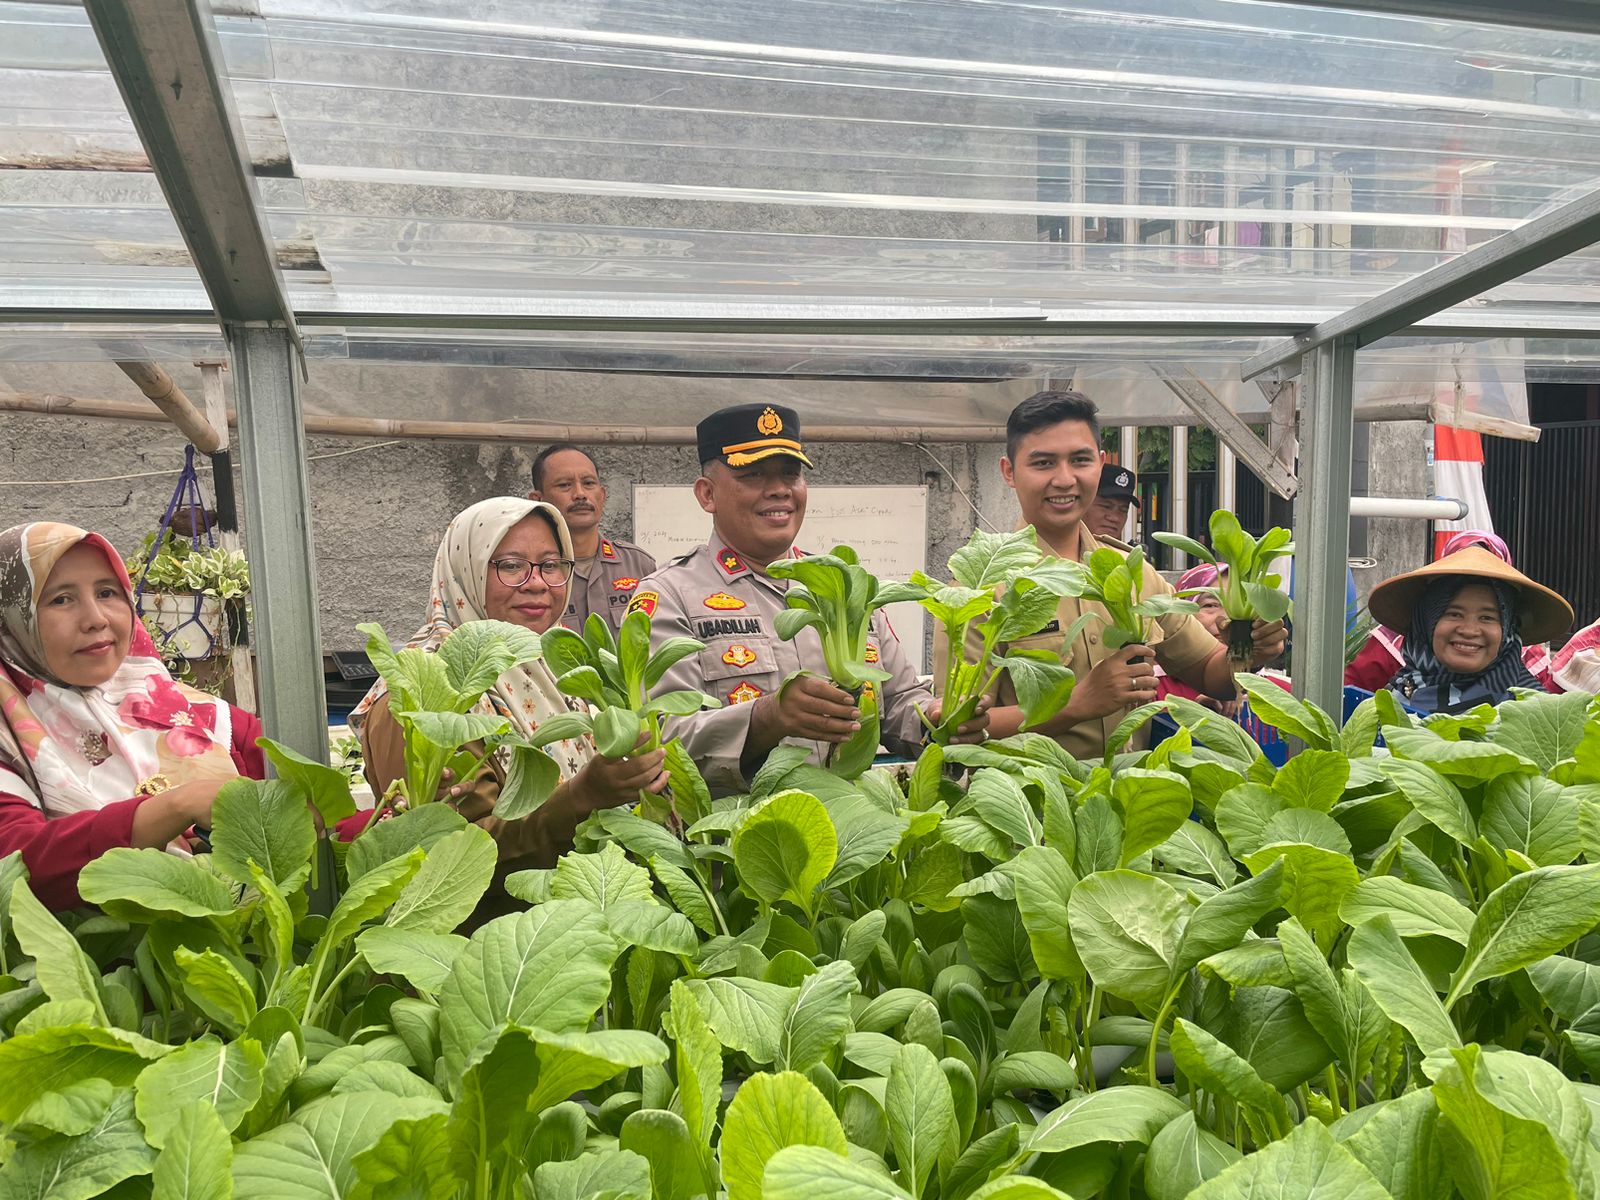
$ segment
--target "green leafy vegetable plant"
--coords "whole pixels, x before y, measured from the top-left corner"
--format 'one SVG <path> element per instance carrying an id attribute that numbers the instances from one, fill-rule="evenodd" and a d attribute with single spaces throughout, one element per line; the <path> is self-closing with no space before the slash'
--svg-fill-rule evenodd
<path id="1" fill-rule="evenodd" d="M 932 741 L 947 745 L 956 729 L 974 716 L 978 705 L 1002 670 L 1010 673 L 1027 728 L 1059 712 L 1069 701 L 1075 679 L 1058 654 L 1036 649 L 1010 649 L 1003 656 L 995 654 L 995 647 L 1037 634 L 1055 617 L 1062 597 L 1081 594 L 1086 576 L 1080 564 L 1044 556 L 1038 548 L 1035 531 L 1029 526 L 1015 532 L 995 533 L 980 530 L 948 560 L 953 585 L 946 586 L 918 571 L 909 586 L 921 590 L 915 599 L 939 623 L 949 660 L 942 686 L 941 722 L 928 725 Z M 1063 633 L 1063 644 L 1069 646 L 1089 618 L 1086 614 Z M 973 630 L 981 640 L 975 654 L 967 644 Z"/>
<path id="2" fill-rule="evenodd" d="M 350 848 L 348 890 L 330 916 L 307 916 L 302 889 L 315 836 L 308 805 L 336 815 L 343 781 L 272 746 L 279 779 L 231 784 L 219 798 L 210 857 L 115 849 L 82 872 L 80 890 L 100 911 L 55 919 L 32 897 L 18 856 L 0 861 L 0 1195 L 591 1200 L 812 1200 L 825 1195 L 902 1200 L 1427 1200 L 1594 1196 L 1600 1159 L 1600 701 L 1533 693 L 1467 714 L 1419 719 L 1377 702 L 1346 726 L 1286 695 L 1260 712 L 1306 745 L 1275 769 L 1238 727 L 1196 704 L 1171 703 L 1179 733 L 1155 748 L 1131 753 L 1120 731 L 1105 759 L 1078 763 L 1037 733 L 970 746 L 929 745 L 908 774 L 872 769 L 846 780 L 779 746 L 742 796 L 719 797 L 681 838 L 625 808 L 597 812 L 558 862 L 504 880 L 526 908 L 462 927 L 496 869 L 493 842 L 442 804 L 405 813 Z"/>
<path id="3" fill-rule="evenodd" d="M 793 640 L 803 629 L 814 628 L 819 635 L 829 679 L 856 699 L 861 716 L 860 729 L 844 745 L 830 748 L 830 764 L 847 777 L 853 777 L 869 766 L 879 745 L 879 700 L 874 686 L 890 679 L 890 672 L 867 661 L 867 643 L 872 613 L 890 603 L 919 597 L 918 588 L 903 584 L 881 585 L 878 579 L 860 565 L 858 554 L 849 546 L 836 546 L 831 553 L 783 559 L 769 565 L 768 573 L 774 578 L 792 581 L 785 594 L 786 609 L 778 614 L 775 623 L 780 639 Z M 783 681 L 786 688 L 795 676 Z"/>
<path id="4" fill-rule="evenodd" d="M 471 779 L 500 747 L 521 745 L 506 717 L 474 710 L 501 675 L 514 666 L 537 660 L 542 655 L 541 636 L 523 627 L 500 621 L 467 622 L 452 631 L 435 653 L 413 648 L 394 651 L 380 625 L 364 623 L 357 628 L 368 636 L 366 655 L 387 685 L 391 712 L 405 735 L 405 774 L 382 800 L 386 808 L 401 800 L 412 810 L 435 801 L 446 768 L 458 779 Z M 540 753 L 548 768 L 535 774 L 544 782 L 540 802 L 554 785 L 555 763 Z M 485 745 L 482 755 L 462 750 L 473 742 Z"/>
<path id="5" fill-rule="evenodd" d="M 1156 539 L 1199 560 L 1219 567 L 1217 591 L 1230 622 L 1229 654 L 1232 661 L 1248 663 L 1253 657 L 1252 624 L 1257 619 L 1269 622 L 1283 619 L 1290 613 L 1291 599 L 1281 589 L 1282 577 L 1271 570 L 1276 559 L 1294 555 L 1290 531 L 1274 526 L 1258 540 L 1244 530 L 1233 512 L 1217 509 L 1209 519 L 1212 548 L 1178 533 L 1157 532 Z"/>
<path id="6" fill-rule="evenodd" d="M 591 614 L 581 634 L 559 627 L 543 634 L 543 655 L 562 692 L 588 702 L 597 712 L 563 714 L 541 724 L 530 744 L 536 747 L 580 736 L 592 736 L 600 753 L 611 758 L 662 748 L 662 723 L 667 716 L 685 716 L 722 705 L 718 699 L 693 689 L 650 694 L 674 664 L 704 649 L 704 644 L 689 637 L 673 637 L 651 652 L 651 617 L 643 611 L 628 612 L 617 634 L 599 614 Z M 703 815 L 698 798 L 704 785 L 688 786 L 676 783 L 669 798 L 678 818 L 689 824 Z M 679 742 L 669 743 L 669 771 L 676 774 L 699 776 Z M 660 798 L 643 792 L 640 798 L 647 814 L 660 821 L 669 815 Z M 513 805 L 510 816 L 525 816 L 522 805 Z"/>
<path id="7" fill-rule="evenodd" d="M 1197 604 L 1169 593 L 1143 596 L 1145 556 L 1141 548 L 1135 548 L 1125 555 L 1108 546 L 1092 551 L 1085 563 L 1086 573 L 1081 586 L 1083 598 L 1098 602 L 1106 611 L 1103 639 L 1107 648 L 1113 649 L 1130 644 L 1144 644 L 1148 641 L 1155 621 L 1164 616 L 1198 611 Z"/>

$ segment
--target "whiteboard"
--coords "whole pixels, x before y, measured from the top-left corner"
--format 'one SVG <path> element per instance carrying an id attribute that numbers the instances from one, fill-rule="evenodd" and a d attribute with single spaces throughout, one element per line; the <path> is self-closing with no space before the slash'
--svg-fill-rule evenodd
<path id="1" fill-rule="evenodd" d="M 842 543 L 855 548 L 864 567 L 883 580 L 906 581 L 914 571 L 927 569 L 927 490 L 926 486 L 812 487 L 808 489 L 807 511 L 798 543 L 803 550 L 821 554 Z M 707 542 L 713 519 L 700 506 L 690 486 L 635 485 L 633 489 L 634 541 L 661 563 Z M 888 606 L 888 616 L 915 669 L 924 670 L 925 610 L 918 604 L 907 602 Z"/>

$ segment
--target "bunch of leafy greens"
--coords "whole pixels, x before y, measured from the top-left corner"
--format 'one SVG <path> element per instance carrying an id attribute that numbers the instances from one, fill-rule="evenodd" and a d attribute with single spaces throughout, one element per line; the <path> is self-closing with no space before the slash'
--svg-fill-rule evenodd
<path id="1" fill-rule="evenodd" d="M 1062 597 L 1082 594 L 1085 573 L 1079 564 L 1041 554 L 1031 525 L 1015 532 L 995 533 L 979 530 L 949 560 L 949 575 L 956 583 L 946 586 L 920 572 L 912 575 L 911 586 L 920 590 L 916 601 L 939 622 L 948 658 L 941 691 L 941 719 L 937 725 L 927 722 L 932 741 L 947 745 L 957 729 L 973 717 L 980 702 L 1001 671 L 1009 672 L 1027 728 L 1059 712 L 1070 698 L 1075 679 L 1058 654 L 1042 649 L 1008 649 L 1004 656 L 994 653 L 999 643 L 1012 643 L 1040 632 L 1056 615 Z M 1063 633 L 1063 645 L 1070 645 L 1089 617 L 1081 617 Z"/>
<path id="2" fill-rule="evenodd" d="M 381 800 L 386 809 L 403 799 L 410 810 L 436 801 L 446 768 L 460 781 L 475 777 L 491 755 L 505 749 L 513 766 L 498 802 L 504 807 L 531 810 L 546 798 L 559 780 L 558 768 L 550 757 L 514 733 L 510 721 L 481 702 L 503 673 L 541 657 L 541 636 L 519 625 L 497 621 L 474 621 L 455 628 L 434 653 L 412 647 L 394 652 L 382 628 L 374 623 L 357 626 L 368 638 L 366 654 L 388 688 L 390 711 L 404 733 L 405 773 Z M 481 753 L 466 748 L 481 745 Z"/>
<path id="3" fill-rule="evenodd" d="M 1146 644 L 1151 634 L 1154 622 L 1163 616 L 1199 611 L 1196 604 L 1170 593 L 1143 596 L 1145 556 L 1142 549 L 1135 548 L 1125 555 L 1109 547 L 1101 547 L 1091 552 L 1084 564 L 1086 571 L 1081 587 L 1081 597 L 1099 603 L 1106 611 L 1103 639 L 1108 650 L 1131 644 Z"/>
<path id="4" fill-rule="evenodd" d="M 1249 661 L 1252 648 L 1248 627 L 1256 619 L 1270 622 L 1283 619 L 1290 613 L 1291 600 L 1281 588 L 1282 577 L 1271 569 L 1277 559 L 1294 555 L 1290 531 L 1277 526 L 1270 529 L 1258 540 L 1242 528 L 1235 513 L 1220 509 L 1210 516 L 1211 548 L 1178 533 L 1156 532 L 1155 539 L 1220 569 L 1216 589 L 1224 610 L 1235 626 L 1230 642 L 1230 654 L 1239 661 Z"/>
<path id="5" fill-rule="evenodd" d="M 1529 693 L 1496 707 L 1416 720 L 1383 695 L 1364 702 L 1345 724 L 1245 675 L 1253 710 L 1306 747 L 1276 769 L 1238 726 L 1193 703 L 1168 702 L 1179 732 L 1150 751 L 1126 749 L 1145 712 L 1123 722 L 1101 759 L 1080 763 L 1036 733 L 968 747 L 929 746 L 907 775 L 874 768 L 846 781 L 780 746 L 742 795 L 720 798 L 679 837 L 624 808 L 598 812 L 554 868 L 512 873 L 505 887 L 528 906 L 458 933 L 496 870 L 494 844 L 445 805 L 426 805 L 379 825 L 349 849 L 347 893 L 328 916 L 308 915 L 302 887 L 316 835 L 307 806 L 335 821 L 349 797 L 340 774 L 271 748 L 280 778 L 230 784 L 218 799 L 211 857 L 115 849 L 83 871 L 79 890 L 100 912 L 57 921 L 33 899 L 17 856 L 0 862 L 0 1194 L 32 1196 L 696 1200 L 1091 1200 L 1435 1200 L 1596 1195 L 1600 1146 L 1600 701 Z"/>
<path id="6" fill-rule="evenodd" d="M 588 702 L 597 712 L 562 714 L 543 723 L 529 743 L 538 747 L 584 735 L 592 736 L 599 753 L 612 759 L 662 748 L 662 723 L 667 716 L 685 716 L 722 705 L 716 698 L 692 689 L 650 694 L 674 664 L 704 649 L 704 644 L 689 637 L 673 637 L 651 652 L 651 616 L 639 610 L 627 614 L 617 635 L 599 614 L 590 614 L 582 634 L 556 627 L 543 634 L 543 655 L 562 692 Z M 646 813 L 661 821 L 673 810 L 681 821 L 692 822 L 701 816 L 703 784 L 685 787 L 691 777 L 700 778 L 680 741 L 667 742 L 669 774 L 673 780 L 669 811 L 655 795 L 640 793 Z M 496 810 L 509 819 L 523 816 L 533 808 L 517 804 Z"/>
<path id="7" fill-rule="evenodd" d="M 836 546 L 831 553 L 783 559 L 768 565 L 770 577 L 791 581 L 785 593 L 786 609 L 775 618 L 779 637 L 791 641 L 805 628 L 817 630 L 830 680 L 857 699 L 861 726 L 848 742 L 830 750 L 830 766 L 849 779 L 869 767 L 879 745 L 879 699 L 874 685 L 890 680 L 890 673 L 867 660 L 868 642 L 872 614 L 888 604 L 918 597 L 917 589 L 903 584 L 883 585 L 860 565 L 857 553 L 849 546 Z M 783 682 L 787 688 L 795 676 Z"/>
<path id="8" fill-rule="evenodd" d="M 226 600 L 242 599 L 250 593 L 249 567 L 242 552 L 218 546 L 198 548 L 169 530 L 160 548 L 152 554 L 156 534 L 147 535 L 140 550 L 127 560 L 127 568 L 134 585 L 161 592 L 196 592 Z"/>

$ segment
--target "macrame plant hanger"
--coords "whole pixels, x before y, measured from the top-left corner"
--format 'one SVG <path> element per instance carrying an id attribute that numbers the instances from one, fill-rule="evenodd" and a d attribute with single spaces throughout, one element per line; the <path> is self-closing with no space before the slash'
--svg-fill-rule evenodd
<path id="1" fill-rule="evenodd" d="M 195 450 L 192 444 L 185 447 L 185 463 L 155 537 L 146 555 L 135 594 L 135 605 L 141 617 L 147 615 L 144 604 L 145 584 L 150 566 L 165 545 L 177 512 L 186 505 L 191 514 L 197 514 L 201 529 L 197 530 L 192 516 L 188 536 L 193 551 L 216 547 L 217 542 L 205 505 L 195 465 Z M 167 636 L 172 638 L 180 630 L 192 626 L 199 629 L 205 640 L 208 655 L 224 648 L 219 646 L 217 635 L 207 628 L 201 616 L 206 597 L 199 591 L 192 594 L 192 609 Z"/>

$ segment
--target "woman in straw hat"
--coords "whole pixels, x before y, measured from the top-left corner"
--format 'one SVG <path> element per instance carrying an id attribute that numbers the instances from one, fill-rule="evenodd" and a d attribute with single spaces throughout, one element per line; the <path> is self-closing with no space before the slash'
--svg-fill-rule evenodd
<path id="1" fill-rule="evenodd" d="M 1556 592 L 1528 578 L 1490 550 L 1476 544 L 1447 555 L 1418 570 L 1395 577 L 1374 588 L 1368 602 L 1372 615 L 1391 629 L 1405 630 L 1402 667 L 1389 686 L 1413 707 L 1428 712 L 1456 712 L 1484 703 L 1495 704 L 1510 698 L 1512 688 L 1541 689 L 1522 659 L 1524 642 L 1544 642 L 1570 628 L 1574 613 L 1569 603 Z"/>

